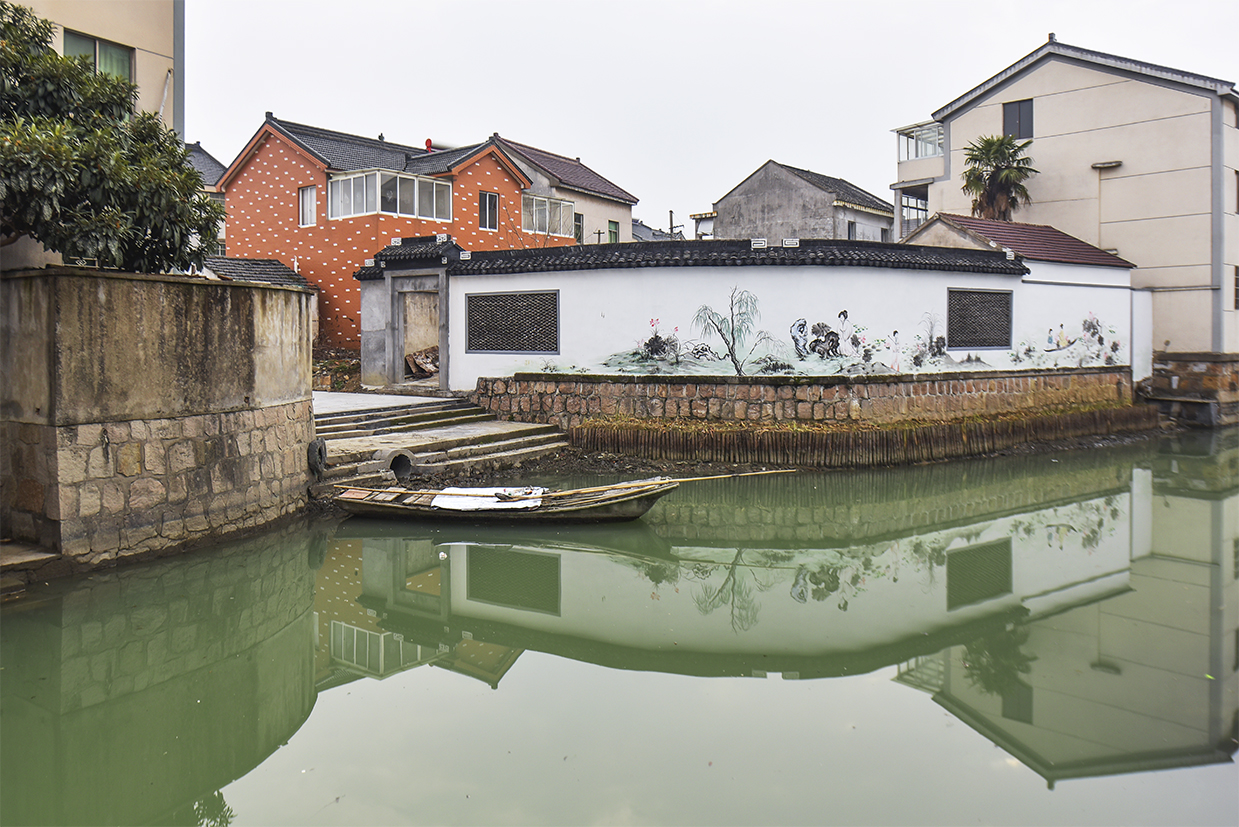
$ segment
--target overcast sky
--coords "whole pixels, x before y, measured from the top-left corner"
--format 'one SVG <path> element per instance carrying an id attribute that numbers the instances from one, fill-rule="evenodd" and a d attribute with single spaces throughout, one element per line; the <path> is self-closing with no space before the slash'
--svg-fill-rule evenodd
<path id="1" fill-rule="evenodd" d="M 1060 42 L 1239 82 L 1239 3 L 1229 0 L 1038 0 L 1034 2 L 975 2 L 684 0 L 611 2 L 523 0 L 187 0 L 186 135 L 228 165 L 271 111 L 283 119 L 419 146 L 429 137 L 442 146 L 476 143 L 495 133 L 580 160 L 641 199 L 632 214 L 654 227 L 667 228 L 669 209 L 692 230 L 688 215 L 705 210 L 768 159 L 845 179 L 889 202 L 895 177 L 896 145 L 892 129 L 928 119 L 933 111 L 1040 46 L 1052 30 Z"/>

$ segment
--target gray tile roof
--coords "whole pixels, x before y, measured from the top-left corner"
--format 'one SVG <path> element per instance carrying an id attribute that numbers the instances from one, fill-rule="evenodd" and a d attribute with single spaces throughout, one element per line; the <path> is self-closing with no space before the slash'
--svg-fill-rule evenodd
<path id="1" fill-rule="evenodd" d="M 300 287 L 311 287 L 310 283 L 304 278 L 278 260 L 212 256 L 205 259 L 205 268 L 224 279 L 230 280 Z"/>
<path id="2" fill-rule="evenodd" d="M 490 145 L 490 141 L 459 148 L 429 151 L 422 147 L 417 147 L 344 133 L 278 119 L 267 112 L 267 123 L 311 153 L 332 170 L 345 171 L 368 169 L 382 169 L 413 174 L 432 175 L 449 171 L 452 167 Z"/>
<path id="3" fill-rule="evenodd" d="M 1073 264 L 1133 268 L 1134 264 L 1050 226 L 1001 221 L 951 214 L 940 214 L 936 217 L 947 223 L 962 228 L 1011 250 L 1027 259 Z"/>
<path id="4" fill-rule="evenodd" d="M 354 278 L 361 281 L 383 278 L 386 263 L 395 262 L 407 264 L 418 262 L 441 264 L 445 258 L 453 260 L 459 257 L 460 249 L 448 234 L 441 234 L 400 239 L 398 244 L 389 245 L 374 255 L 375 264 L 364 266 L 354 273 Z"/>
<path id="5" fill-rule="evenodd" d="M 1082 61 L 1121 72 L 1137 74 L 1202 89 L 1239 101 L 1232 82 L 1078 47 L 1058 42 L 1051 34 L 1051 39 L 1037 49 L 933 113 L 934 120 L 941 121 L 1044 58 L 1055 56 Z"/>
<path id="6" fill-rule="evenodd" d="M 893 214 L 894 209 L 892 205 L 845 180 L 775 162 L 778 166 L 826 192 L 834 194 L 837 200 L 867 208 Z"/>
<path id="7" fill-rule="evenodd" d="M 659 267 L 784 265 L 789 266 L 838 266 L 990 273 L 1020 277 L 1030 271 L 1017 257 L 1010 259 L 1001 251 L 961 249 L 857 241 L 802 239 L 797 247 L 769 247 L 753 250 L 749 240 L 702 240 L 667 242 L 643 242 L 500 251 L 476 251 L 467 259 L 452 261 L 448 271 L 454 274 L 489 274 Z"/>
<path id="8" fill-rule="evenodd" d="M 634 205 L 639 199 L 582 163 L 579 158 L 574 159 L 504 138 L 495 133 L 493 139 L 503 147 L 541 169 L 563 186 Z"/>
<path id="9" fill-rule="evenodd" d="M 200 142 L 186 145 L 189 163 L 200 173 L 205 186 L 213 186 L 218 182 L 226 168 L 223 164 L 202 148 Z"/>

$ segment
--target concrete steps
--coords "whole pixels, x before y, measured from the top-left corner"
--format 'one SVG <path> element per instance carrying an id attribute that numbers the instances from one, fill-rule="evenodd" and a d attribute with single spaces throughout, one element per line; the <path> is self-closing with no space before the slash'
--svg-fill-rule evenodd
<path id="1" fill-rule="evenodd" d="M 401 478 L 484 469 L 514 467 L 527 460 L 556 451 L 568 445 L 565 435 L 552 426 L 527 423 L 501 422 L 479 408 L 461 400 L 437 400 L 433 402 L 347 414 L 333 414 L 315 418 L 317 435 L 327 442 L 327 466 L 320 481 L 310 489 L 313 496 L 331 496 L 336 485 L 384 485 Z"/>

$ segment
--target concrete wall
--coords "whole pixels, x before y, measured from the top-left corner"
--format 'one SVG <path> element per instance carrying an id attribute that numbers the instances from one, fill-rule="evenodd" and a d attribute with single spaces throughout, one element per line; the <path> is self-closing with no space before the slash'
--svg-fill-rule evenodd
<path id="1" fill-rule="evenodd" d="M 308 326 L 311 292 L 306 290 L 168 276 L 144 276 L 72 268 L 6 273 L 0 281 L 4 317 L 0 329 L 0 373 L 9 378 L 0 397 L 0 425 L 4 448 L 0 455 L 0 516 L 5 536 L 58 550 L 74 565 L 89 566 L 266 523 L 303 507 L 309 478 L 305 447 L 313 437 Z"/>
<path id="2" fill-rule="evenodd" d="M 1113 268 L 1074 268 L 1033 262 L 1042 282 L 990 274 L 837 266 L 658 267 L 517 274 L 449 276 L 450 389 L 471 390 L 479 377 L 505 375 L 522 371 L 605 374 L 735 375 L 722 338 L 693 324 L 703 304 L 726 316 L 733 288 L 750 291 L 759 301 L 759 315 L 741 351 L 746 375 L 769 373 L 817 376 L 1130 365 L 1131 292 L 1125 286 L 1126 271 Z M 467 302 L 470 294 L 558 291 L 559 351 L 547 354 L 467 352 Z M 1012 291 L 1012 337 L 1008 348 L 930 350 L 932 342 L 946 334 L 949 289 Z M 838 356 L 798 355 L 793 329 L 801 320 L 808 339 L 816 325 L 827 325 L 840 336 Z M 649 358 L 642 350 L 654 334 L 676 339 L 678 357 Z M 1046 342 L 1050 328 L 1075 342 L 1066 348 Z M 1085 335 L 1086 324 L 1096 330 L 1096 335 Z"/>
<path id="3" fill-rule="evenodd" d="M 718 214 L 713 223 L 714 238 L 727 239 L 765 238 L 776 244 L 785 238 L 848 238 L 847 222 L 856 221 L 859 240 L 881 241 L 881 229 L 893 228 L 893 218 L 852 209 L 836 204 L 834 196 L 773 163 L 767 163 L 713 205 Z"/>
<path id="4" fill-rule="evenodd" d="M 1003 103 L 1032 98 L 1034 110 L 1033 144 L 1028 152 L 1040 173 L 1027 184 L 1034 203 L 1016 212 L 1016 220 L 1053 226 L 1135 263 L 1133 285 L 1154 289 L 1152 347 L 1177 351 L 1239 350 L 1239 322 L 1234 303 L 1234 265 L 1239 264 L 1234 237 L 1239 228 L 1235 198 L 1223 195 L 1234 191 L 1235 168 L 1239 165 L 1239 132 L 1233 125 L 1233 105 L 1212 94 L 1052 57 L 997 88 L 972 106 L 955 114 L 946 124 L 947 154 L 944 171 L 929 187 L 929 212 L 969 213 L 971 200 L 960 189 L 966 146 L 977 137 L 1003 134 Z M 1092 164 L 1121 160 L 1119 167 L 1093 170 Z M 900 180 L 910 180 L 900 164 Z"/>
<path id="5" fill-rule="evenodd" d="M 138 110 L 158 113 L 163 106 L 163 121 L 170 129 L 176 125 L 174 113 L 184 106 L 176 99 L 174 82 L 168 77 L 176 62 L 176 34 L 174 24 L 174 0 L 44 0 L 25 0 L 20 4 L 31 8 L 35 14 L 58 25 L 52 43 L 56 51 L 63 54 L 63 30 L 67 29 L 134 49 L 133 81 L 139 86 Z"/>

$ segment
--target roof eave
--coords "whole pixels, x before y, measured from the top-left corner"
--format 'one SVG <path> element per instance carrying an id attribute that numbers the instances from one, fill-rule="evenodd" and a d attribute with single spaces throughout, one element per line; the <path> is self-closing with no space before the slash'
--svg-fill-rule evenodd
<path id="1" fill-rule="evenodd" d="M 1224 97 L 1234 97 L 1234 83 L 1218 79 L 1084 49 L 1055 41 L 1050 41 L 931 114 L 933 120 L 941 122 L 952 115 L 1042 60 L 1054 57 L 1076 60 L 1120 71 L 1155 77 L 1172 82 L 1205 90 Z"/>

